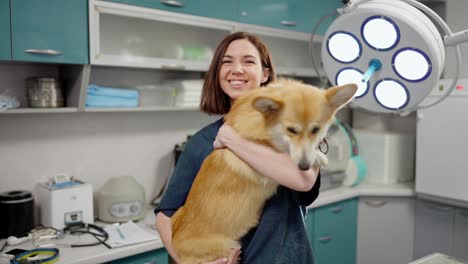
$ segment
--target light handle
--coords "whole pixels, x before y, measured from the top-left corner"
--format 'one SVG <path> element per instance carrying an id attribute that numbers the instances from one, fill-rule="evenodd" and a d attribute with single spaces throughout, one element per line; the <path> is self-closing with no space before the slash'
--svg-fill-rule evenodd
<path id="1" fill-rule="evenodd" d="M 369 67 L 367 71 L 364 74 L 361 81 L 364 83 L 367 83 L 374 72 L 380 70 L 382 66 L 382 63 L 377 59 L 372 59 L 369 63 Z"/>
<path id="2" fill-rule="evenodd" d="M 452 34 L 452 35 L 447 36 L 444 38 L 444 42 L 446 46 L 454 46 L 461 43 L 468 42 L 468 30 L 464 30 L 464 31 L 457 32 Z"/>

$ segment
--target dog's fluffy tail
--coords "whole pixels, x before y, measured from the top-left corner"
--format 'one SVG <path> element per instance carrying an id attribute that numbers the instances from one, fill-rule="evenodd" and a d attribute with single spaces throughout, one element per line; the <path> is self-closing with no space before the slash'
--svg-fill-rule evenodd
<path id="1" fill-rule="evenodd" d="M 178 240 L 174 238 L 173 243 L 174 249 L 180 260 L 180 264 L 201 264 L 218 259 L 229 256 L 233 249 L 240 246 L 238 242 L 223 236 L 214 234 L 207 236 L 203 236 L 203 238 L 182 238 Z"/>

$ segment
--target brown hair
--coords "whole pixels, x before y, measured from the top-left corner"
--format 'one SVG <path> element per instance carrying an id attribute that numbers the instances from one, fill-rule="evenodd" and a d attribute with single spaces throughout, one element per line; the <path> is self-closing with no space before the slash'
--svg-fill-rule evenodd
<path id="1" fill-rule="evenodd" d="M 263 69 L 268 69 L 268 78 L 266 82 L 262 83 L 262 86 L 266 85 L 276 79 L 276 74 L 268 48 L 261 39 L 254 35 L 244 32 L 235 32 L 225 37 L 218 46 L 215 52 L 208 71 L 206 74 L 201 97 L 200 107 L 202 111 L 212 115 L 221 115 L 226 113 L 230 110 L 231 104 L 231 98 L 221 89 L 219 82 L 219 72 L 222 59 L 230 43 L 235 40 L 242 39 L 246 39 L 256 47 L 259 53 Z"/>

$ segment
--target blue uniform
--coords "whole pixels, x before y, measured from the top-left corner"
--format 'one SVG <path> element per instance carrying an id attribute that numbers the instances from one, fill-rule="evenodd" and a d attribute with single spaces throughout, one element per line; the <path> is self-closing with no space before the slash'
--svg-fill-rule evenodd
<path id="1" fill-rule="evenodd" d="M 311 190 L 307 192 L 298 192 L 282 186 L 279 187 L 277 193 L 266 202 L 263 213 L 257 227 L 250 230 L 241 240 L 242 249 L 241 263 L 254 264 L 277 263 L 292 264 L 309 264 L 314 263 L 311 247 L 307 237 L 304 221 L 305 207 L 313 202 L 319 194 L 320 176 Z M 202 129 L 190 138 L 186 145 L 184 150 L 179 159 L 166 191 L 158 208 L 156 208 L 155 213 L 161 211 L 166 215 L 170 217 L 184 204 L 194 180 L 204 160 L 213 150 L 213 143 L 219 129 L 223 123 L 222 118 Z"/>

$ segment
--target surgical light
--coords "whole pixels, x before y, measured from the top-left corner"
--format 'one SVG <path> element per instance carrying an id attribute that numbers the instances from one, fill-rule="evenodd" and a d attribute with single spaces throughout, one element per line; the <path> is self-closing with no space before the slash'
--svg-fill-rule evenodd
<path id="1" fill-rule="evenodd" d="M 354 83 L 358 85 L 358 90 L 353 101 L 352 105 L 374 112 L 407 112 L 432 106 L 446 98 L 456 85 L 460 72 L 461 59 L 458 44 L 468 41 L 468 30 L 452 33 L 446 24 L 436 13 L 426 6 L 414 0 L 355 0 L 350 2 L 342 8 L 338 9 L 339 16 L 331 24 L 323 38 L 322 53 L 322 60 L 325 71 L 330 81 L 335 85 L 341 85 L 347 83 Z M 456 57 L 456 72 L 450 87 L 444 96 L 432 103 L 425 105 L 419 105 L 429 94 L 436 85 L 444 69 L 446 46 L 453 46 Z"/>

